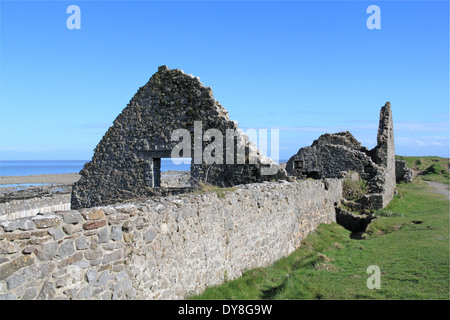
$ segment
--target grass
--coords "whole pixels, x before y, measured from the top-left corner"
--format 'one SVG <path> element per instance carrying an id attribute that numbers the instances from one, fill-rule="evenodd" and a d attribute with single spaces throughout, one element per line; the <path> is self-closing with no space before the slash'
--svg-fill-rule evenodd
<path id="1" fill-rule="evenodd" d="M 216 193 L 219 198 L 224 198 L 226 193 L 235 191 L 239 188 L 233 187 L 227 188 L 223 188 L 209 184 L 201 182 L 200 184 L 199 182 L 198 188 L 193 192 L 197 194 L 212 193 Z"/>
<path id="2" fill-rule="evenodd" d="M 356 180 L 352 180 L 348 178 L 345 178 L 343 182 L 343 197 L 348 200 L 355 200 L 360 198 L 366 194 L 367 194 L 368 190 L 367 181 L 360 179 Z"/>
<path id="3" fill-rule="evenodd" d="M 412 169 L 419 174 L 419 175 L 423 180 L 432 181 L 449 184 L 449 161 L 450 159 L 446 158 L 436 157 L 431 156 L 421 157 L 416 157 L 396 156 L 396 159 L 405 161 L 408 167 Z"/>
<path id="4" fill-rule="evenodd" d="M 441 195 L 433 193 L 426 183 L 417 177 L 412 184 L 401 183 L 397 185 L 398 194 L 387 208 L 378 212 L 378 218 L 372 222 L 367 231 L 366 240 L 354 240 L 349 237 L 350 232 L 335 223 L 320 226 L 303 241 L 301 246 L 290 255 L 267 267 L 248 270 L 239 278 L 215 287 L 207 288 L 203 293 L 190 299 L 449 299 L 449 202 Z M 381 288 L 370 290 L 366 284 L 368 277 L 367 268 L 372 265 L 379 265 L 381 273 Z"/>

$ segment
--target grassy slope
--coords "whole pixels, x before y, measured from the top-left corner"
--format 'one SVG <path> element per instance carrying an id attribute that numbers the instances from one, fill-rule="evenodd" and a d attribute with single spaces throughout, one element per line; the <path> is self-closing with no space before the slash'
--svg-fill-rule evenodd
<path id="1" fill-rule="evenodd" d="M 425 157 L 416 157 L 396 156 L 396 159 L 403 160 L 407 163 L 408 167 L 414 170 L 423 180 L 439 182 L 449 184 L 449 159 L 447 158 L 435 157 L 431 156 Z"/>
<path id="2" fill-rule="evenodd" d="M 353 240 L 349 238 L 349 232 L 336 224 L 322 225 L 302 242 L 302 246 L 289 256 L 266 268 L 259 268 L 247 271 L 241 278 L 227 282 L 220 286 L 206 289 L 203 294 L 192 298 L 197 299 L 449 299 L 449 202 L 441 195 L 432 193 L 429 187 L 420 178 L 411 184 L 398 184 L 397 188 L 399 193 L 385 210 L 399 214 L 396 216 L 379 218 L 370 224 L 366 240 Z M 369 290 L 366 285 L 367 277 L 366 271 L 369 265 L 378 265 L 382 271 L 380 290 Z"/>

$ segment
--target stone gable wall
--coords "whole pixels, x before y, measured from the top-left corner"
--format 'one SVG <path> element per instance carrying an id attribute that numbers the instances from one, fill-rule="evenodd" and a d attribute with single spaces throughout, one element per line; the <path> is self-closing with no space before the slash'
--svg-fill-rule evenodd
<path id="1" fill-rule="evenodd" d="M 272 160 L 264 156 L 260 152 L 239 129 L 236 122 L 229 119 L 228 112 L 214 97 L 210 87 L 205 87 L 198 78 L 177 69 L 171 70 L 165 66 L 161 66 L 145 85 L 139 89 L 129 103 L 117 117 L 96 147 L 92 160 L 86 164 L 80 173 L 81 178 L 73 187 L 71 203 L 73 209 L 85 208 L 115 203 L 119 200 L 125 200 L 152 196 L 160 192 L 160 168 L 161 158 L 170 158 L 173 149 L 180 141 L 172 141 L 172 133 L 178 129 L 185 129 L 190 133 L 191 156 L 181 155 L 187 158 L 192 158 L 191 169 L 192 183 L 204 182 L 207 174 L 209 183 L 222 187 L 286 178 L 286 174 L 283 169 L 275 170 L 273 175 L 261 175 L 261 167 L 270 166 L 279 167 Z M 202 152 L 209 143 L 203 134 L 209 129 L 215 129 L 223 136 L 223 163 L 211 166 L 202 157 Z M 239 147 L 245 150 L 245 163 L 239 165 L 236 160 L 231 164 L 226 164 L 226 148 L 233 147 L 236 154 Z M 227 129 L 236 132 L 232 147 L 227 145 L 226 135 Z M 255 164 L 249 161 L 250 150 L 255 151 Z M 200 136 L 196 135 L 195 128 L 196 123 L 200 123 Z M 194 159 L 199 149 L 200 155 L 198 163 Z"/>
<path id="2" fill-rule="evenodd" d="M 303 239 L 321 223 L 335 222 L 335 205 L 339 204 L 342 194 L 342 181 L 335 179 L 328 179 L 324 181 L 314 180 L 288 182 L 284 181 L 242 185 L 232 192 L 227 192 L 222 196 L 212 193 L 159 197 L 142 202 L 115 205 L 59 212 L 27 218 L 0 222 L 0 299 L 179 299 L 202 291 L 205 287 L 220 284 L 226 279 L 233 279 L 242 275 L 245 270 L 270 264 L 294 251 Z"/>

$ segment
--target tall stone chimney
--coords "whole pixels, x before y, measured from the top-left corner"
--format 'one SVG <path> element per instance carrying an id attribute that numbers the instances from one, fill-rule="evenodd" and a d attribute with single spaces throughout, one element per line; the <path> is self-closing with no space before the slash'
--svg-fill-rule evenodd
<path id="1" fill-rule="evenodd" d="M 381 108 L 378 132 L 377 137 L 377 145 L 374 151 L 374 159 L 377 164 L 385 169 L 383 200 L 383 208 L 392 200 L 396 185 L 395 164 L 395 148 L 394 139 L 393 120 L 391 106 L 390 102 L 386 102 L 386 104 Z"/>

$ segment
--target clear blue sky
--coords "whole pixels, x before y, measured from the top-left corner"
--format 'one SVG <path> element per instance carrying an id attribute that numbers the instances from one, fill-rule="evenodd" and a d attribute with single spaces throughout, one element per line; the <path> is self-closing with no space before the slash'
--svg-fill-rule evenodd
<path id="1" fill-rule="evenodd" d="M 0 156 L 2 160 L 89 160 L 97 143 L 140 86 L 144 85 L 160 65 L 181 69 L 200 78 L 205 85 L 212 87 L 216 99 L 229 111 L 231 119 L 237 120 L 242 128 L 280 128 L 280 159 L 287 159 L 303 147 L 309 145 L 323 133 L 348 130 L 369 149 L 375 146 L 380 107 L 388 100 L 392 104 L 397 155 L 449 155 L 449 1 L 290 1 L 286 2 L 264 1 L 189 2 L 123 1 L 49 1 L 45 2 L 1 1 L 1 63 Z M 69 30 L 66 25 L 68 5 L 77 4 L 81 10 L 81 30 Z M 369 30 L 366 25 L 368 5 L 377 4 L 381 10 L 381 30 Z"/>

